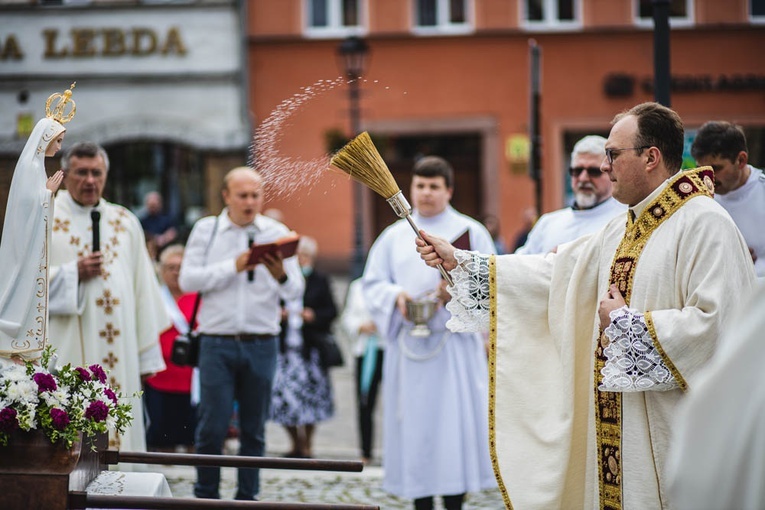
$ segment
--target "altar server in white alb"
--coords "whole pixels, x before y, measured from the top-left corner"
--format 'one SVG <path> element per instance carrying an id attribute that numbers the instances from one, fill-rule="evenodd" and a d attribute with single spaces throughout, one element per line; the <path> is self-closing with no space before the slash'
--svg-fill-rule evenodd
<path id="1" fill-rule="evenodd" d="M 525 244 L 516 250 L 516 254 L 532 254 L 547 253 L 554 250 L 560 245 L 574 240 L 582 236 L 596 232 L 602 228 L 612 219 L 625 213 L 628 208 L 612 197 L 612 183 L 607 173 L 601 171 L 600 165 L 605 156 L 606 139 L 596 135 L 588 135 L 578 141 L 573 148 L 570 167 L 568 170 L 575 201 L 572 206 L 542 215 L 529 233 Z"/>
<path id="2" fill-rule="evenodd" d="M 90 142 L 80 142 L 70 147 L 61 160 L 66 190 L 56 196 L 52 232 L 50 302 L 50 338 L 59 355 L 59 364 L 87 365 L 97 363 L 109 371 L 109 383 L 128 397 L 141 389 L 141 379 L 166 368 L 159 343 L 159 333 L 171 326 L 161 296 L 157 277 L 145 246 L 145 238 L 138 219 L 124 207 L 107 202 L 102 196 L 109 165 L 108 156 L 102 147 Z M 132 428 L 120 438 L 110 437 L 110 444 L 123 450 L 146 451 L 141 398 L 132 401 L 134 418 Z M 98 233 L 100 249 L 93 251 L 94 232 Z"/>
<path id="3" fill-rule="evenodd" d="M 701 126 L 692 144 L 691 153 L 699 165 L 712 166 L 715 176 L 715 200 L 727 210 L 742 233 L 747 243 L 754 262 L 757 275 L 761 278 L 765 278 L 765 193 L 765 173 L 760 169 L 754 167 L 748 163 L 748 150 L 745 135 L 740 127 L 732 123 L 720 121 L 710 121 Z"/>
<path id="4" fill-rule="evenodd" d="M 530 509 L 568 508 L 587 509 L 673 509 L 668 489 L 667 455 L 678 404 L 699 381 L 698 376 L 713 354 L 741 299 L 750 293 L 756 277 L 746 243 L 728 214 L 712 199 L 713 173 L 710 167 L 681 172 L 684 134 L 682 121 L 675 112 L 656 103 L 644 103 L 616 116 L 606 146 L 606 156 L 601 166 L 614 183 L 613 197 L 630 207 L 627 215 L 613 220 L 597 233 L 562 246 L 553 254 L 490 257 L 456 250 L 444 239 L 423 234 L 435 247 L 418 242 L 418 250 L 429 266 L 441 261 L 454 279 L 450 327 L 458 331 L 491 323 L 493 441 L 497 476 L 507 507 Z"/>
<path id="5" fill-rule="evenodd" d="M 464 494 L 496 486 L 492 473 L 488 444 L 488 396 L 487 359 L 483 336 L 478 333 L 450 333 L 445 326 L 450 314 L 441 305 L 427 325 L 431 333 L 425 337 L 411 335 L 414 326 L 407 314 L 405 302 L 436 295 L 441 302 L 449 298 L 439 270 L 424 267 L 413 244 L 415 234 L 406 220 L 400 220 L 386 229 L 375 242 L 370 251 L 363 278 L 365 300 L 382 338 L 387 341 L 383 370 L 383 390 L 384 408 L 383 429 L 384 489 L 400 497 L 415 499 L 415 509 L 433 509 L 435 495 L 444 496 L 444 505 L 447 510 L 461 509 Z M 428 155 L 414 165 L 411 193 L 414 210 L 412 218 L 419 227 L 453 240 L 468 230 L 471 248 L 482 252 L 494 253 L 492 237 L 480 223 L 458 212 L 449 205 L 453 191 L 454 173 L 450 164 L 441 158 Z"/>
<path id="6" fill-rule="evenodd" d="M 61 147 L 65 131 L 63 124 L 71 120 L 75 112 L 71 89 L 62 94 L 51 94 L 46 106 L 46 116 L 36 124 L 18 160 L 10 186 L 0 245 L 0 266 L 3 276 L 0 280 L 0 361 L 12 359 L 18 362 L 38 359 L 48 340 L 48 305 L 49 251 L 53 206 L 53 197 L 63 179 L 63 172 L 57 171 L 51 178 L 47 178 L 45 167 L 45 157 L 53 156 Z"/>

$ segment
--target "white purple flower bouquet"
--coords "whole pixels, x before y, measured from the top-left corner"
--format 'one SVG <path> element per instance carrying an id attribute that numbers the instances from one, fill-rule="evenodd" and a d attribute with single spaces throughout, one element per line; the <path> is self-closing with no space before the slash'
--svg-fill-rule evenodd
<path id="1" fill-rule="evenodd" d="M 25 365 L 11 365 L 0 369 L 0 445 L 6 446 L 14 431 L 42 430 L 52 443 L 61 441 L 70 449 L 81 433 L 87 437 L 113 430 L 122 434 L 132 421 L 131 404 L 107 384 L 107 374 L 100 365 L 95 364 L 85 368 L 68 365 L 52 372 L 45 368 L 49 366 L 54 350 L 49 346 L 43 351 L 40 367 L 28 361 Z"/>

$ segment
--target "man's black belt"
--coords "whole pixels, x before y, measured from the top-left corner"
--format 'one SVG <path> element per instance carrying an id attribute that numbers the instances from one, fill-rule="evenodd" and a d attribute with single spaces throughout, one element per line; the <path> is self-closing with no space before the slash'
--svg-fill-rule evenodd
<path id="1" fill-rule="evenodd" d="M 273 338 L 277 335 L 269 334 L 205 334 L 205 336 L 220 337 L 218 338 L 230 339 L 236 341 L 247 342 L 263 340 L 268 340 Z"/>

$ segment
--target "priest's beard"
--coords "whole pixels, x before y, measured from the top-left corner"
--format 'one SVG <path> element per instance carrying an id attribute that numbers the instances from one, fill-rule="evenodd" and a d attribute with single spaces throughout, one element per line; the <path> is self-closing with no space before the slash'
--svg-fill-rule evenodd
<path id="1" fill-rule="evenodd" d="M 574 193 L 576 205 L 580 209 L 588 209 L 594 207 L 598 202 L 598 198 L 596 194 L 592 192 L 577 191 Z"/>

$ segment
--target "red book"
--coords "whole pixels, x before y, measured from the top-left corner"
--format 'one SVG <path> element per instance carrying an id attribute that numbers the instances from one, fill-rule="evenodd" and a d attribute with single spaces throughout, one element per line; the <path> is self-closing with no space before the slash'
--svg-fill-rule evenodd
<path id="1" fill-rule="evenodd" d="M 248 261 L 248 265 L 263 263 L 262 259 L 265 254 L 270 254 L 275 255 L 278 251 L 284 259 L 294 256 L 297 248 L 300 237 L 297 233 L 292 233 L 273 242 L 262 244 L 253 244 L 250 250 L 250 255 Z"/>
<path id="2" fill-rule="evenodd" d="M 451 243 L 455 248 L 466 251 L 471 251 L 470 235 L 470 231 L 471 230 L 467 229 L 461 234 Z"/>

